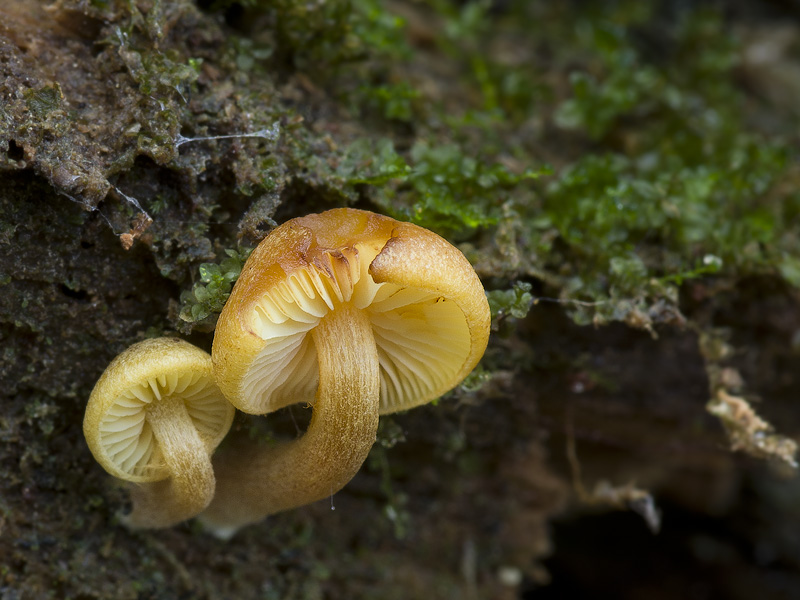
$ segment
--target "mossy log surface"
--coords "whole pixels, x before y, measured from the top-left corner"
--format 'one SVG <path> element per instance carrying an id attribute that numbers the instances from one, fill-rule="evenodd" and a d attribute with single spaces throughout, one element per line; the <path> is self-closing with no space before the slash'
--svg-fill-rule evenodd
<path id="1" fill-rule="evenodd" d="M 290 0 L 5 0 L 0 7 L 0 599 L 283 598 L 539 598 L 595 595 L 620 598 L 788 598 L 800 590 L 800 489 L 794 457 L 800 424 L 800 182 L 797 97 L 800 93 L 800 12 L 790 3 L 736 1 L 720 11 L 703 2 L 627 1 L 596 3 L 333 0 L 313 3 Z M 381 420 L 377 443 L 357 477 L 331 499 L 269 518 L 222 543 L 191 522 L 163 531 L 130 532 L 119 523 L 130 493 L 93 462 L 80 427 L 91 387 L 114 356 L 142 338 L 176 334 L 209 350 L 215 321 L 248 253 L 278 222 L 337 206 L 357 206 L 428 226 L 461 247 L 485 283 L 493 313 L 493 336 L 481 366 L 465 383 L 433 405 Z M 267 444 L 302 431 L 311 411 L 298 405 L 265 419 L 238 415 L 230 435 Z"/>

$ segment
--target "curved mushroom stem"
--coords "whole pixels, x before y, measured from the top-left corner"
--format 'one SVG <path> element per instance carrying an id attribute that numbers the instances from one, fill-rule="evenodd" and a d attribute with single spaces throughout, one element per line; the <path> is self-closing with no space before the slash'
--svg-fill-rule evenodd
<path id="1" fill-rule="evenodd" d="M 168 527 L 198 515 L 209 503 L 214 495 L 215 479 L 209 454 L 189 416 L 184 403 L 181 398 L 164 398 L 153 402 L 148 408 L 146 418 L 152 429 L 170 473 L 170 477 L 162 481 L 137 485 L 130 491 L 133 507 L 131 513 L 123 517 L 124 524 L 132 528 L 159 528 Z"/>
<path id="2" fill-rule="evenodd" d="M 342 488 L 359 470 L 375 441 L 379 417 L 380 378 L 377 350 L 369 319 L 362 311 L 345 303 L 329 312 L 312 332 L 319 362 L 319 383 L 311 421 L 306 433 L 297 440 L 269 448 L 231 447 L 216 456 L 214 462 L 217 479 L 216 494 L 210 506 L 200 517 L 205 526 L 220 538 L 230 537 L 240 527 L 275 513 L 326 498 Z"/>

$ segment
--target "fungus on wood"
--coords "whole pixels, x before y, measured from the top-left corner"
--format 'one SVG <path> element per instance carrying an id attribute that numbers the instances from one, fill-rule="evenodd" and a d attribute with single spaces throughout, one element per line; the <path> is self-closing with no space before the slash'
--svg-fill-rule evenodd
<path id="1" fill-rule="evenodd" d="M 343 487 L 358 471 L 374 442 L 379 415 L 404 410 L 431 401 L 454 387 L 475 367 L 485 351 L 489 335 L 490 312 L 481 282 L 464 255 L 443 238 L 418 226 L 365 211 L 343 208 L 294 219 L 275 229 L 250 256 L 219 319 L 212 349 L 215 376 L 222 392 L 238 408 L 250 414 L 265 414 L 296 402 L 314 405 L 310 426 L 301 438 L 275 447 L 233 449 L 214 458 L 218 493 L 200 520 L 221 538 L 265 516 L 325 498 Z"/>

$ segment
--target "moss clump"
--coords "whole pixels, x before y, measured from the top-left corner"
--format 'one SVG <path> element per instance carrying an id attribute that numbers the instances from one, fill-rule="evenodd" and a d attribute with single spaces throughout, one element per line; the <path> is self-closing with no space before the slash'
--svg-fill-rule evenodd
<path id="1" fill-rule="evenodd" d="M 191 291 L 185 290 L 181 295 L 181 303 L 180 318 L 189 323 L 194 323 L 205 320 L 221 311 L 230 294 L 233 285 L 240 275 L 243 266 L 252 251 L 252 247 L 239 250 L 231 249 L 224 250 L 227 257 L 219 263 L 202 263 L 198 269 L 200 281 L 194 284 Z"/>
<path id="2" fill-rule="evenodd" d="M 792 257 L 799 251 L 796 223 L 800 210 L 800 196 L 790 191 L 786 184 L 796 176 L 790 166 L 788 146 L 778 138 L 768 139 L 748 127 L 743 114 L 744 98 L 730 76 L 736 63 L 736 47 L 717 13 L 706 11 L 689 12 L 659 37 L 670 61 L 655 61 L 640 46 L 642 30 L 650 27 L 650 11 L 633 11 L 626 19 L 623 8 L 577 19 L 575 42 L 588 51 L 585 65 L 571 73 L 572 96 L 559 103 L 554 120 L 560 127 L 594 140 L 596 150 L 564 166 L 542 191 L 542 200 L 523 210 L 523 218 L 536 224 L 529 237 L 553 230 L 550 258 L 538 266 L 561 277 L 562 296 L 594 303 L 591 308 L 576 305 L 572 313 L 579 322 L 619 320 L 646 325 L 664 319 L 672 321 L 677 311 L 677 288 L 683 281 L 714 274 L 738 276 L 760 273 L 792 278 Z"/>
<path id="3" fill-rule="evenodd" d="M 501 205 L 509 198 L 509 191 L 527 180 L 532 180 L 549 173 L 548 169 L 527 169 L 519 175 L 499 163 L 487 162 L 486 158 L 473 156 L 461 146 L 454 144 L 431 145 L 420 140 L 410 150 L 410 163 L 407 175 L 399 181 L 398 187 L 385 187 L 377 189 L 373 200 L 386 211 L 399 218 L 412 221 L 424 227 L 445 232 L 452 236 L 467 233 L 496 224 L 502 213 Z"/>
<path id="4" fill-rule="evenodd" d="M 505 290 L 493 290 L 486 293 L 493 322 L 497 319 L 509 316 L 518 319 L 526 317 L 535 300 L 531 292 L 532 287 L 530 283 L 518 281 L 514 283 L 511 289 Z"/>

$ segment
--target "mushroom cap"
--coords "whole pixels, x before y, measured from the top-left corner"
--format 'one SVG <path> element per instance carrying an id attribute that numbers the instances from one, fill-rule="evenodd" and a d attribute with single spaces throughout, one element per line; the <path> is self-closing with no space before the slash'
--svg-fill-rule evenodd
<path id="1" fill-rule="evenodd" d="M 84 434 L 92 454 L 106 471 L 118 478 L 134 482 L 152 482 L 167 479 L 170 475 L 158 442 L 146 417 L 148 406 L 154 403 L 169 401 L 182 402 L 206 449 L 210 455 L 224 437 L 231 425 L 236 410 L 224 397 L 214 382 L 210 355 L 189 343 L 177 338 L 164 337 L 145 340 L 135 344 L 116 357 L 109 365 L 96 384 L 89 398 L 84 419 Z"/>
<path id="2" fill-rule="evenodd" d="M 481 282 L 463 254 L 438 235 L 415 225 L 361 210 L 342 208 L 291 220 L 272 231 L 251 254 L 218 320 L 212 352 L 216 380 L 224 395 L 239 409 L 252 414 L 264 414 L 297 402 L 313 404 L 319 379 L 316 352 L 310 332 L 329 311 L 344 303 L 351 303 L 368 314 L 377 346 L 380 369 L 380 414 L 408 409 L 433 400 L 454 387 L 475 367 L 486 349 L 490 326 L 490 311 Z"/>

